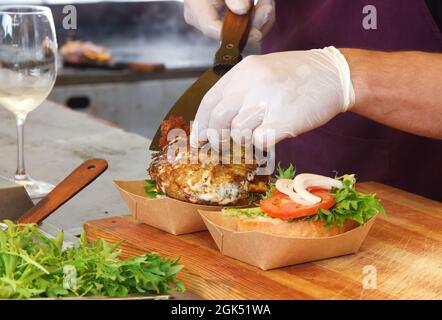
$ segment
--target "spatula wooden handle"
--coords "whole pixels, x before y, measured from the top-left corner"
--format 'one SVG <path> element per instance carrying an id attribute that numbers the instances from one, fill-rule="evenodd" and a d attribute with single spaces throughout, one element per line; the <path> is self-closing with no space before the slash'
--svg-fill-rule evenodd
<path id="1" fill-rule="evenodd" d="M 39 223 L 49 216 L 53 212 L 74 196 L 98 177 L 107 169 L 108 165 L 107 161 L 102 159 L 92 159 L 86 161 L 78 167 L 60 183 L 44 198 L 22 216 L 18 219 L 18 223 Z"/>
<path id="2" fill-rule="evenodd" d="M 215 69 L 220 68 L 231 68 L 241 60 L 241 54 L 247 42 L 252 22 L 253 4 L 250 9 L 245 15 L 237 15 L 230 10 L 226 9 L 223 20 L 223 24 L 221 38 L 221 45 L 215 57 Z"/>

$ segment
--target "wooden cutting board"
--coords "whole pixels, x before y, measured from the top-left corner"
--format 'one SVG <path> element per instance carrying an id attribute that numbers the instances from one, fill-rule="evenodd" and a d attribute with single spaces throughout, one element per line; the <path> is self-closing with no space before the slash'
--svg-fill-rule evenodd
<path id="1" fill-rule="evenodd" d="M 382 202 L 388 214 L 388 219 L 378 218 L 359 252 L 352 255 L 287 267 L 269 271 L 264 271 L 220 254 L 208 231 L 178 236 L 174 236 L 149 226 L 137 223 L 130 216 L 126 216 L 90 221 L 85 226 L 89 240 L 103 238 L 111 242 L 126 240 L 122 247 L 126 257 L 154 251 L 165 257 L 174 258 L 180 256 L 185 268 L 180 274 L 180 278 L 190 291 L 207 299 L 442 299 L 442 203 L 411 194 L 379 183 L 370 182 L 358 184 L 358 190 L 369 193 L 375 192 Z M 362 286 L 364 278 L 366 284 L 378 287 L 369 289 Z M 377 279 L 374 283 L 374 272 Z"/>

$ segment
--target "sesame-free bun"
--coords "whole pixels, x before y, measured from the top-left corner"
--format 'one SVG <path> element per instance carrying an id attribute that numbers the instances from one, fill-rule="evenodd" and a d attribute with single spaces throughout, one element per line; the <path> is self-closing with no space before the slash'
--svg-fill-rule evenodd
<path id="1" fill-rule="evenodd" d="M 302 220 L 291 222 L 286 221 L 276 218 L 259 217 L 255 218 L 241 217 L 237 222 L 237 228 L 239 232 L 256 231 L 278 235 L 288 236 L 289 237 L 310 238 L 331 237 L 348 231 L 358 226 L 356 222 L 347 219 L 345 222 L 343 227 L 334 226 L 329 228 L 325 227 L 323 221 Z"/>

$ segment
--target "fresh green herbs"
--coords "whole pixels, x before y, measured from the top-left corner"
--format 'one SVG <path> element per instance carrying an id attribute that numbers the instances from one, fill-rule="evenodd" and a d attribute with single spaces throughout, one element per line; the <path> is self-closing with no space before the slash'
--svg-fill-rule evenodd
<path id="1" fill-rule="evenodd" d="M 144 190 L 148 198 L 155 198 L 159 196 L 163 196 L 164 194 L 164 193 L 158 190 L 156 182 L 153 180 L 147 179 L 146 181 L 145 179 L 146 185 L 145 187 L 144 185 Z"/>
<path id="2" fill-rule="evenodd" d="M 255 207 L 251 208 L 223 208 L 222 211 L 222 215 L 227 216 L 248 216 L 246 217 L 251 218 L 260 217 L 258 216 L 266 217 L 265 213 L 262 211 L 260 207 Z"/>
<path id="3" fill-rule="evenodd" d="M 291 163 L 290 166 L 286 169 L 282 168 L 280 163 L 278 163 L 277 171 L 276 176 L 275 174 L 276 179 L 294 179 L 296 173 L 296 169 Z M 263 200 L 268 198 L 271 196 L 273 191 L 275 187 L 275 183 L 270 183 L 269 188 L 266 193 L 262 197 Z"/>
<path id="4" fill-rule="evenodd" d="M 124 297 L 129 294 L 163 294 L 173 290 L 184 291 L 184 285 L 174 277 L 183 267 L 178 260 L 163 259 L 156 254 L 147 254 L 125 260 L 118 259 L 120 253 L 117 249 L 120 243 L 113 245 L 101 240 L 88 244 L 84 233 L 81 237 L 79 246 L 62 249 L 64 235 L 60 232 L 55 239 L 50 239 L 40 232 L 36 225 L 17 225 L 7 220 L 8 229 L 0 232 L 0 299 L 24 299 L 36 297 L 98 296 Z"/>
<path id="5" fill-rule="evenodd" d="M 343 226 L 346 219 L 349 219 L 355 221 L 360 224 L 364 224 L 368 220 L 378 213 L 386 217 L 385 211 L 380 202 L 375 198 L 375 194 L 364 194 L 356 191 L 354 186 L 356 181 L 355 175 L 343 175 L 343 176 L 335 178 L 342 181 L 343 187 L 338 189 L 335 188 L 331 190 L 336 203 L 333 207 L 327 210 L 321 209 L 318 210 L 318 214 L 308 218 L 315 220 L 319 220 L 324 221 L 326 226 L 330 227 L 334 225 Z"/>

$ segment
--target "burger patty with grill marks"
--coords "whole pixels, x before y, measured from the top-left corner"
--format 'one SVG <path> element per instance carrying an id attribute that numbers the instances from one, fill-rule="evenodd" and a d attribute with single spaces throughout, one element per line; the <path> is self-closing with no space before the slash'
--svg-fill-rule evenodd
<path id="1" fill-rule="evenodd" d="M 244 158 L 243 149 L 241 152 L 241 161 L 237 164 L 230 163 L 225 165 L 221 160 L 216 163 L 206 161 L 210 155 L 210 150 L 205 157 L 200 154 L 198 163 L 193 163 L 190 161 L 191 156 L 188 148 L 177 148 L 173 150 L 170 149 L 176 147 L 175 143 L 179 143 L 179 138 L 173 141 L 169 144 L 161 151 L 153 155 L 153 159 L 148 171 L 152 179 L 155 180 L 159 189 L 170 197 L 180 200 L 197 204 L 218 205 L 238 205 L 247 204 L 249 197 L 249 184 L 254 180 L 257 167 L 256 163 L 246 164 Z"/>

